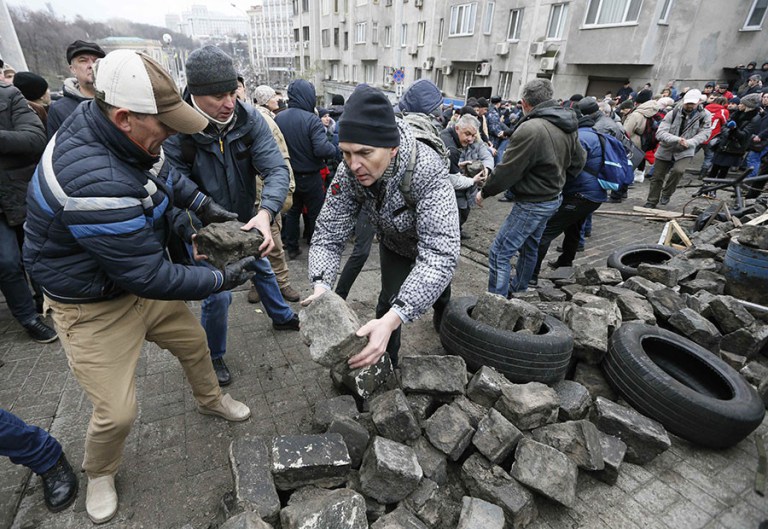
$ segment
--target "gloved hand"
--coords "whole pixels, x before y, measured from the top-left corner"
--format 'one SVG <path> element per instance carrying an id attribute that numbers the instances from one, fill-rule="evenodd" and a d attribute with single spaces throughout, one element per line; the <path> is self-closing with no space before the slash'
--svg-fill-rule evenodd
<path id="1" fill-rule="evenodd" d="M 224 276 L 223 283 L 218 292 L 228 291 L 246 282 L 253 275 L 257 257 L 249 256 L 233 263 L 227 264 L 222 271 Z"/>
<path id="2" fill-rule="evenodd" d="M 731 120 L 725 125 L 729 128 L 735 128 L 737 125 L 735 121 Z"/>
<path id="3" fill-rule="evenodd" d="M 211 223 L 225 222 L 237 219 L 237 214 L 229 211 L 225 209 L 214 201 L 211 197 L 206 197 L 195 212 L 204 225 L 207 225 Z"/>

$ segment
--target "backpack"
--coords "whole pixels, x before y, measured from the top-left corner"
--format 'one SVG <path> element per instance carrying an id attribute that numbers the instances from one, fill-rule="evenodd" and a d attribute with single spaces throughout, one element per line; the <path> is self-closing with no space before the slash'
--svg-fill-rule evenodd
<path id="1" fill-rule="evenodd" d="M 601 148 L 601 161 L 599 171 L 594 175 L 597 179 L 599 184 L 604 190 L 617 191 L 622 186 L 631 184 L 634 180 L 634 168 L 621 141 L 613 136 L 604 134 L 594 131 L 598 137 Z"/>
<path id="2" fill-rule="evenodd" d="M 653 151 L 659 143 L 656 134 L 660 123 L 666 115 L 658 111 L 653 117 L 646 118 L 645 127 L 641 135 L 641 148 L 644 152 Z"/>

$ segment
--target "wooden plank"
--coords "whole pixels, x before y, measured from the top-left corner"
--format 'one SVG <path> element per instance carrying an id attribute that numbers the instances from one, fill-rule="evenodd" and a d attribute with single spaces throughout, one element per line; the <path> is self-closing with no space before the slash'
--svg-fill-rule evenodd
<path id="1" fill-rule="evenodd" d="M 686 249 L 692 246 L 692 242 L 687 235 L 680 225 L 674 220 L 670 221 L 671 227 L 671 231 L 677 234 L 685 246 Z"/>
<path id="2" fill-rule="evenodd" d="M 746 225 L 754 226 L 755 225 L 759 225 L 765 223 L 768 219 L 768 212 L 766 212 L 746 223 Z"/>
<path id="3" fill-rule="evenodd" d="M 647 215 L 651 215 L 668 218 L 675 218 L 684 217 L 683 213 L 657 209 L 653 208 L 647 208 L 639 206 L 634 206 L 633 211 L 639 212 L 643 213 Z"/>

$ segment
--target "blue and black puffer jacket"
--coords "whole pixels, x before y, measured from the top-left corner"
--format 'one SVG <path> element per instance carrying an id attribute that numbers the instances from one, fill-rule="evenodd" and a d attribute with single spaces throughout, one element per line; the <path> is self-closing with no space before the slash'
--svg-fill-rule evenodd
<path id="1" fill-rule="evenodd" d="M 24 262 L 28 272 L 50 298 L 63 303 L 85 303 L 112 299 L 127 293 L 151 299 L 204 299 L 223 284 L 223 273 L 206 267 L 174 265 L 166 259 L 165 245 L 168 236 L 173 206 L 172 179 L 163 154 L 155 158 L 133 142 L 112 124 L 92 101 L 78 107 L 49 143 L 30 184 L 27 197 L 28 211 L 25 227 Z"/>

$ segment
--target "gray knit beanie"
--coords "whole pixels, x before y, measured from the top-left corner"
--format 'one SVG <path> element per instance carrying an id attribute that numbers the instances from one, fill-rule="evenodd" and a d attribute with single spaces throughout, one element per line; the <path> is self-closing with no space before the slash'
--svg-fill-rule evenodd
<path id="1" fill-rule="evenodd" d="M 231 58 L 219 48 L 210 44 L 192 52 L 186 62 L 187 86 L 191 95 L 211 95 L 230 92 L 238 88 L 237 79 L 238 75 Z"/>
<path id="2" fill-rule="evenodd" d="M 748 109 L 755 109 L 760 107 L 761 103 L 761 95 L 756 93 L 755 94 L 751 94 L 744 96 L 740 99 L 740 103 L 744 105 Z"/>
<path id="3" fill-rule="evenodd" d="M 267 85 L 260 85 L 254 89 L 253 94 L 256 104 L 263 106 L 267 105 L 268 101 L 275 97 L 276 93 L 274 89 Z"/>

